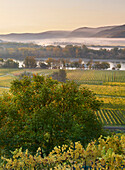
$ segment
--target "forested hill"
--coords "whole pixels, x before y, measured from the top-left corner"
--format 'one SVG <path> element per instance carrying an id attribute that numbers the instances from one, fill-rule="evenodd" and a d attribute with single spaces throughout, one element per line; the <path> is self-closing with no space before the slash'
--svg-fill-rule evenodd
<path id="1" fill-rule="evenodd" d="M 15 33 L 10 34 L 0 35 L 0 39 L 5 40 L 14 41 L 31 40 L 47 39 L 56 38 L 70 38 L 68 37 L 77 38 L 92 37 L 109 38 L 125 38 L 125 25 L 120 25 L 118 26 L 107 26 L 94 28 L 88 27 L 83 27 L 76 29 L 72 31 L 49 31 L 38 33 L 23 33 L 19 34 Z"/>
<path id="2" fill-rule="evenodd" d="M 125 49 L 120 49 L 116 47 L 111 50 L 102 49 L 98 50 L 94 50 L 86 47 L 85 45 L 79 46 L 68 45 L 64 47 L 58 46 L 42 46 L 30 43 L 31 44 L 21 43 L 7 43 L 3 42 L 5 43 L 0 43 L 0 58 L 6 59 L 7 58 L 11 58 L 19 60 L 23 60 L 28 56 L 33 56 L 33 57 L 42 59 L 43 58 L 74 58 L 99 59 L 114 59 L 118 60 L 120 59 L 125 60 Z"/>

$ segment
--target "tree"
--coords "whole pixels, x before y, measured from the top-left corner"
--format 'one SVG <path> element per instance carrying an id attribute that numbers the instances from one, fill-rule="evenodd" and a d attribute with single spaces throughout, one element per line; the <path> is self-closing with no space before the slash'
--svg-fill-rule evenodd
<path id="1" fill-rule="evenodd" d="M 39 62 L 40 67 L 43 69 L 48 69 L 50 67 L 48 65 L 43 62 Z"/>
<path id="2" fill-rule="evenodd" d="M 0 62 L 4 62 L 4 59 L 2 58 L 0 58 Z"/>
<path id="3" fill-rule="evenodd" d="M 58 72 L 54 72 L 51 76 L 53 80 L 57 80 L 61 82 L 66 82 L 66 71 L 64 70 L 59 70 Z"/>
<path id="4" fill-rule="evenodd" d="M 96 61 L 93 66 L 93 69 L 98 69 L 96 70 L 101 69 L 101 65 L 99 61 Z"/>
<path id="5" fill-rule="evenodd" d="M 121 63 L 117 64 L 116 68 L 119 70 L 121 68 L 121 64 L 119 64 Z"/>
<path id="6" fill-rule="evenodd" d="M 2 66 L 4 68 L 19 68 L 19 63 L 14 61 L 13 59 L 10 59 L 6 60 Z"/>
<path id="7" fill-rule="evenodd" d="M 100 66 L 101 69 L 106 69 L 110 68 L 110 64 L 107 62 L 102 62 Z"/>
<path id="8" fill-rule="evenodd" d="M 27 56 L 24 61 L 24 64 L 26 68 L 35 68 L 37 66 L 35 58 L 32 56 Z"/>
<path id="9" fill-rule="evenodd" d="M 13 81 L 10 90 L 11 93 L 5 94 L 0 98 L 0 136 L 1 134 L 0 143 L 0 152 L 6 154 L 11 150 L 21 147 L 24 149 L 29 149 L 29 151 L 34 153 L 38 147 L 42 147 L 42 157 L 44 152 L 47 154 L 57 145 L 68 144 L 72 141 L 80 141 L 84 146 L 93 139 L 99 137 L 102 132 L 101 125 L 98 121 L 94 113 L 94 111 L 99 109 L 100 103 L 91 92 L 85 88 L 79 88 L 79 86 L 73 82 L 61 83 L 50 78 L 46 78 L 38 75 L 34 75 L 33 78 L 25 77 L 20 80 L 17 79 Z"/>
<path id="10" fill-rule="evenodd" d="M 55 59 L 51 58 L 48 58 L 46 61 L 46 62 L 50 67 L 52 63 L 53 65 L 55 63 Z"/>
<path id="11" fill-rule="evenodd" d="M 92 67 L 93 61 L 92 59 L 88 61 L 87 66 L 90 70 Z"/>

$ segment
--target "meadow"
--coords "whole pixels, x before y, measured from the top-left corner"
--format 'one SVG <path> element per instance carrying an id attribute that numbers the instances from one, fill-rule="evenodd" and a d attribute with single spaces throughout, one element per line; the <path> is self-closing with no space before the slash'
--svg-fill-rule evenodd
<path id="1" fill-rule="evenodd" d="M 102 123 L 104 125 L 125 125 L 125 71 L 115 70 L 111 71 L 105 70 L 104 71 L 100 70 L 68 70 L 66 71 L 67 75 L 67 79 L 71 81 L 74 81 L 80 85 L 80 87 L 85 87 L 89 89 L 95 93 L 98 100 L 103 101 L 103 104 L 98 112 L 95 113 L 98 118 Z M 53 74 L 51 73 L 57 70 L 53 70 L 45 69 L 47 70 L 39 69 L 0 69 L 0 95 L 2 95 L 3 91 L 6 92 L 8 91 L 11 84 L 11 81 L 18 77 L 19 75 L 25 71 L 34 73 L 35 74 L 37 73 L 41 75 L 47 75 Z"/>

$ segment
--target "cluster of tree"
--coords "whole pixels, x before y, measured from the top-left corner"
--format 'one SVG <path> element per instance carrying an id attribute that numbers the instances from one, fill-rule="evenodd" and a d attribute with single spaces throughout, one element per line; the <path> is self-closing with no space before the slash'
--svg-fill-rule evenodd
<path id="1" fill-rule="evenodd" d="M 82 63 L 82 59 L 78 59 L 77 61 L 70 61 L 69 59 L 65 59 L 61 58 L 61 59 L 48 58 L 45 62 L 47 63 L 48 67 L 56 68 L 60 68 L 61 66 L 61 68 L 70 67 L 80 68 L 84 68 L 84 64 Z"/>
<path id="2" fill-rule="evenodd" d="M 33 75 L 33 77 L 28 76 L 23 78 L 14 80 L 10 89 L 10 93 L 5 94 L 0 97 L 0 154 L 6 155 L 11 150 L 22 147 L 24 151 L 27 147 L 31 153 L 35 153 L 38 147 L 41 147 L 42 151 L 41 156 L 43 156 L 43 153 L 47 154 L 56 146 L 64 144 L 68 144 L 72 141 L 73 142 L 80 141 L 82 144 L 84 146 L 93 139 L 98 138 L 102 133 L 102 126 L 97 119 L 94 112 L 100 108 L 101 103 L 97 100 L 92 92 L 85 88 L 81 88 L 76 84 L 72 82 L 61 83 L 57 81 L 50 78 L 46 78 L 42 76 L 37 75 Z"/>
<path id="3" fill-rule="evenodd" d="M 101 62 L 101 63 L 98 61 L 93 64 L 91 60 L 87 63 L 87 64 L 89 68 L 95 69 L 98 70 L 104 69 L 102 70 L 110 68 L 110 64 L 107 62 Z"/>
<path id="4" fill-rule="evenodd" d="M 15 61 L 12 59 L 2 60 L 4 59 L 0 58 L 0 67 L 3 68 L 19 68 L 19 63 Z"/>
<path id="5" fill-rule="evenodd" d="M 47 46 L 41 46 L 33 44 L 27 44 L 17 43 L 17 45 L 12 43 L 13 44 L 9 43 L 7 44 L 5 43 L 1 43 L 0 46 L 0 57 L 2 58 L 6 58 L 23 59 L 27 56 L 34 56 L 37 58 L 78 58 L 97 59 L 125 59 L 125 49 L 120 49 L 116 47 L 111 50 L 102 49 L 98 50 L 95 50 L 87 48 L 85 45 L 81 46 L 78 46 L 68 45 L 64 47 L 58 46 L 51 46 L 53 45 Z"/>
<path id="6" fill-rule="evenodd" d="M 110 68 L 110 64 L 107 62 L 102 62 L 100 63 L 99 61 L 95 62 L 92 61 L 94 60 L 89 60 L 87 64 L 86 65 L 86 66 L 84 65 L 86 64 L 82 63 L 82 59 L 80 59 L 76 61 L 71 61 L 68 59 L 57 59 L 49 58 L 45 61 L 46 63 L 47 64 L 40 62 L 40 67 L 43 68 L 50 68 L 48 67 L 55 68 L 63 68 L 67 67 L 68 69 L 68 67 L 77 68 L 82 68 L 84 69 L 86 67 L 89 69 L 98 69 L 96 70 L 104 69 L 102 70 Z M 120 68 L 120 66 L 118 63 L 118 67 Z"/>
<path id="7" fill-rule="evenodd" d="M 66 67 L 68 67 L 83 68 L 84 70 L 85 66 L 82 62 L 82 59 L 80 59 L 77 61 L 72 61 L 72 62 L 68 59 L 60 59 L 48 58 L 45 62 L 41 62 L 40 60 L 39 65 L 39 67 L 43 69 L 53 68 L 56 69 L 60 69 L 60 68 L 62 69 Z M 99 70 L 102 69 L 106 69 L 110 68 L 110 64 L 107 62 L 102 62 L 100 63 L 99 61 L 95 62 L 92 61 L 94 60 L 89 60 L 87 64 L 86 63 L 87 68 L 91 69 L 95 69 Z M 0 59 L 0 67 L 3 68 L 19 68 L 19 63 L 13 60 L 14 59 L 9 59 L 5 60 L 1 58 Z M 36 68 L 38 66 L 35 57 L 31 56 L 27 56 L 24 60 L 23 65 L 23 67 L 28 68 Z M 118 69 L 118 71 L 121 67 L 121 64 L 117 64 L 116 66 L 112 68 L 113 70 Z M 57 77 L 56 72 L 54 77 Z M 58 78 L 55 79 L 59 80 Z"/>

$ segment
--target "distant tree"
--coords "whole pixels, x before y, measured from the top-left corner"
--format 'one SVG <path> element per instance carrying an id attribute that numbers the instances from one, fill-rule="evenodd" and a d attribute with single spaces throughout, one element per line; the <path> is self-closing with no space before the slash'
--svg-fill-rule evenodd
<path id="1" fill-rule="evenodd" d="M 119 70 L 121 68 L 121 64 L 120 63 L 116 65 L 116 68 Z"/>
<path id="2" fill-rule="evenodd" d="M 37 66 L 35 58 L 32 56 L 27 56 L 24 61 L 25 68 L 35 68 Z"/>
<path id="3" fill-rule="evenodd" d="M 82 69 L 85 69 L 85 65 L 84 62 L 81 66 Z"/>
<path id="4" fill-rule="evenodd" d="M 75 61 L 71 62 L 70 66 L 71 64 L 71 67 L 79 68 L 80 66 L 79 62 L 78 61 Z"/>
<path id="5" fill-rule="evenodd" d="M 117 68 L 113 67 L 112 66 L 112 70 L 115 70 Z"/>
<path id="6" fill-rule="evenodd" d="M 106 69 L 110 68 L 110 64 L 107 62 L 102 62 L 100 66 L 101 69 Z"/>
<path id="7" fill-rule="evenodd" d="M 77 58 L 80 58 L 82 56 L 82 52 L 81 47 L 77 46 L 75 46 L 76 59 Z M 79 60 L 80 60 L 81 59 L 79 59 Z"/>
<path id="8" fill-rule="evenodd" d="M 92 67 L 93 61 L 92 59 L 88 61 L 87 66 L 90 70 Z"/>
<path id="9" fill-rule="evenodd" d="M 58 72 L 54 72 L 51 76 L 53 80 L 57 80 L 61 82 L 66 82 L 66 71 L 64 70 L 59 70 Z"/>
<path id="10" fill-rule="evenodd" d="M 0 62 L 4 62 L 4 59 L 2 58 L 0 58 Z"/>
<path id="11" fill-rule="evenodd" d="M 60 65 L 61 63 L 63 67 L 65 67 L 67 62 L 68 61 L 62 58 L 60 60 L 59 58 Z"/>
<path id="12" fill-rule="evenodd" d="M 55 59 L 51 58 L 48 58 L 45 62 L 50 66 L 55 63 Z"/>
<path id="13" fill-rule="evenodd" d="M 14 61 L 13 59 L 10 59 L 6 60 L 2 66 L 4 68 L 19 68 L 19 63 Z"/>
<path id="14" fill-rule="evenodd" d="M 96 61 L 93 66 L 93 69 L 98 69 L 96 70 L 101 69 L 101 65 L 99 61 Z"/>
<path id="15" fill-rule="evenodd" d="M 39 62 L 40 67 L 43 69 L 48 69 L 49 68 L 48 64 L 42 63 L 44 62 Z"/>
<path id="16" fill-rule="evenodd" d="M 3 62 L 4 62 L 3 58 L 0 58 L 0 67 L 3 67 Z"/>
<path id="17" fill-rule="evenodd" d="M 66 45 L 64 49 L 63 49 L 65 57 L 66 56 L 72 58 L 76 57 L 76 50 L 74 46 L 72 45 L 68 45 L 67 46 Z"/>

